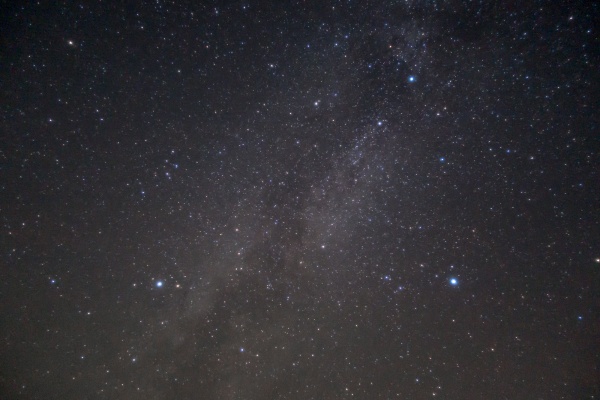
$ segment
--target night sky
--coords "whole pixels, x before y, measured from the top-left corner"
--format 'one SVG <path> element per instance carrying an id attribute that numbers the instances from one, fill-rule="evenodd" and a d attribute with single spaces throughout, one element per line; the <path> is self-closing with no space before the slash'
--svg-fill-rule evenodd
<path id="1" fill-rule="evenodd" d="M 289 1 L 155 2 L 11 2 L 0 10 L 0 342 L 0 399 L 598 399 L 600 395 L 600 265 L 599 4 L 592 1 Z"/>

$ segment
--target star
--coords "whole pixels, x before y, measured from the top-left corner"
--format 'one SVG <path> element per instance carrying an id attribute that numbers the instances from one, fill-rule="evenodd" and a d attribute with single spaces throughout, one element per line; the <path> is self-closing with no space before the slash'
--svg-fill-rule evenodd
<path id="1" fill-rule="evenodd" d="M 416 77 L 414 75 L 410 75 L 408 78 L 408 82 L 412 83 L 416 82 Z"/>
<path id="2" fill-rule="evenodd" d="M 156 287 L 160 288 L 163 287 L 164 283 L 164 282 L 160 280 L 156 282 Z"/>
<path id="3" fill-rule="evenodd" d="M 458 284 L 458 280 L 455 278 L 451 278 L 449 281 L 452 286 L 457 286 Z"/>

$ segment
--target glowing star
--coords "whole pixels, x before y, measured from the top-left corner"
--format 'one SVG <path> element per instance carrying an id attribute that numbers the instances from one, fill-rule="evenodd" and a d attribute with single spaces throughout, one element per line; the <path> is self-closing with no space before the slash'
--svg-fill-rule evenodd
<path id="1" fill-rule="evenodd" d="M 416 82 L 416 77 L 414 75 L 410 75 L 408 78 L 408 82 L 412 83 Z"/>
<path id="2" fill-rule="evenodd" d="M 164 283 L 163 281 L 157 281 L 156 283 L 156 287 L 160 288 L 161 287 L 165 284 Z"/>
<path id="3" fill-rule="evenodd" d="M 458 284 L 458 280 L 455 278 L 451 278 L 449 281 L 452 286 L 457 286 Z"/>

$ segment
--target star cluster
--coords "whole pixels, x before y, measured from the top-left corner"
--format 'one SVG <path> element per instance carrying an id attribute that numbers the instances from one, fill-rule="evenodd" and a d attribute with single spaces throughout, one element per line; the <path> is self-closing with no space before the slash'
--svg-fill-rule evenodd
<path id="1" fill-rule="evenodd" d="M 0 246 L 2 250 L 0 398 L 121 399 L 424 399 L 598 399 L 598 271 L 600 260 L 598 165 L 598 7 L 592 2 L 531 1 L 524 4 L 450 1 L 198 2 L 156 2 L 36 2 L 7 5 L 0 19 L 0 161 Z"/>

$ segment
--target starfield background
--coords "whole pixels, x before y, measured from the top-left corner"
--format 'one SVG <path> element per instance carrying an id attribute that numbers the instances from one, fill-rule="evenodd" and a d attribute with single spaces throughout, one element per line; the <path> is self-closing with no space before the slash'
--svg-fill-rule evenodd
<path id="1" fill-rule="evenodd" d="M 172 2 L 159 0 L 138 2 L 5 1 L 0 8 L 0 341 L 0 399 L 599 399 L 600 332 L 598 320 L 600 252 L 598 2 L 588 1 L 238 1 Z"/>

